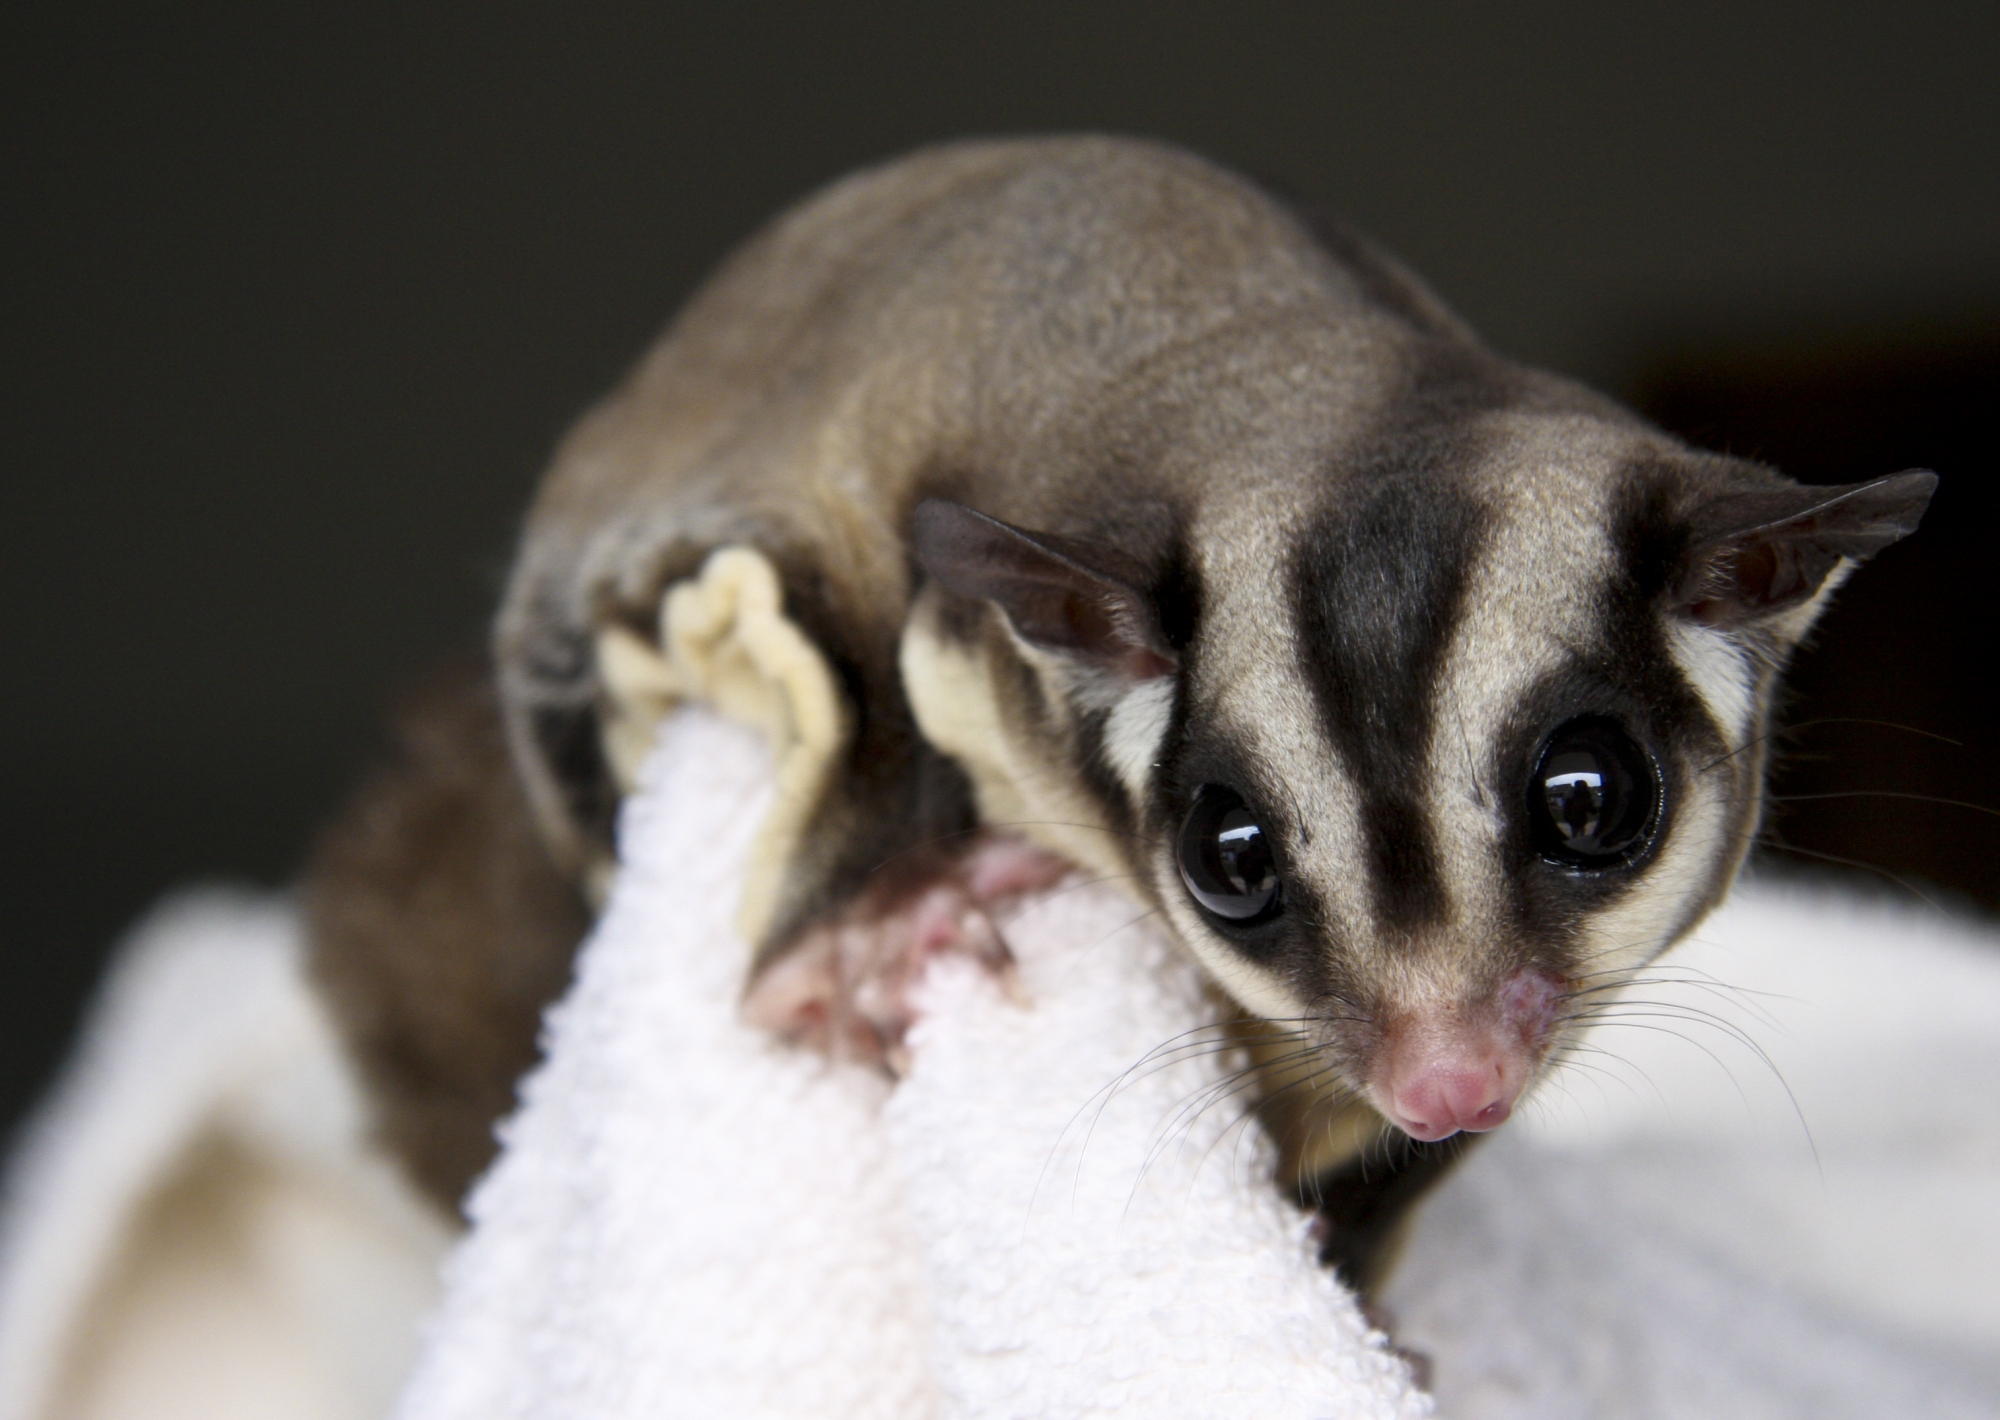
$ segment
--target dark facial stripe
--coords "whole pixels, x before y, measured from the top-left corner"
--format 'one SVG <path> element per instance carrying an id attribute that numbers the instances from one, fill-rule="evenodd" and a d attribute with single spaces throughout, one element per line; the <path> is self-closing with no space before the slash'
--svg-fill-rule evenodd
<path id="1" fill-rule="evenodd" d="M 1663 466 L 1624 469 L 1609 531 L 1617 562 L 1594 597 L 1598 632 L 1589 644 L 1574 648 L 1567 662 L 1527 689 L 1496 741 L 1488 779 L 1499 787 L 1508 816 L 1507 865 L 1517 935 L 1541 966 L 1563 972 L 1576 964 L 1566 956 L 1586 915 L 1603 909 L 1643 880 L 1651 855 L 1630 866 L 1583 872 L 1542 861 L 1529 834 L 1528 775 L 1547 736 L 1563 723 L 1586 714 L 1613 718 L 1652 752 L 1663 776 L 1663 803 L 1654 852 L 1675 832 L 1679 805 L 1691 775 L 1706 767 L 1727 782 L 1726 796 L 1740 806 L 1731 831 L 1741 836 L 1754 818 L 1759 756 L 1732 756 L 1699 694 L 1679 670 L 1661 628 L 1663 599 L 1680 578 L 1688 531 L 1674 511 L 1678 470 Z M 1737 857 L 1732 853 L 1703 887 L 1688 890 L 1682 919 L 1669 936 L 1676 936 L 1725 890 Z"/>
<path id="2" fill-rule="evenodd" d="M 1436 697 L 1442 662 L 1459 612 L 1482 521 L 1480 509 L 1450 483 L 1421 467 L 1388 466 L 1342 481 L 1340 491 L 1297 547 L 1298 615 L 1306 646 L 1304 670 L 1330 737 L 1358 786 L 1376 910 L 1386 922 L 1406 927 L 1437 919 L 1444 912 L 1445 894 L 1426 806 L 1425 766 L 1436 717 Z M 1466 456 L 1445 444 L 1436 454 Z"/>

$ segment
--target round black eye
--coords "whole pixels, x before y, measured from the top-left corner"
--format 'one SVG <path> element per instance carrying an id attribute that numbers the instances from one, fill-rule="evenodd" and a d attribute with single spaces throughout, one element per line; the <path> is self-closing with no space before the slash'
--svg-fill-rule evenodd
<path id="1" fill-rule="evenodd" d="M 1663 790 L 1653 760 L 1620 725 L 1608 719 L 1588 717 L 1563 725 L 1546 741 L 1529 785 L 1528 810 L 1538 849 L 1551 860 L 1574 867 L 1599 868 L 1630 861 L 1646 846 L 1655 825 Z"/>
<path id="2" fill-rule="evenodd" d="M 1201 788 L 1183 824 L 1178 841 L 1178 863 L 1186 888 L 1199 904 L 1218 917 L 1243 924 L 1276 912 L 1281 884 L 1269 839 L 1238 793 L 1226 787 L 1211 785 Z"/>

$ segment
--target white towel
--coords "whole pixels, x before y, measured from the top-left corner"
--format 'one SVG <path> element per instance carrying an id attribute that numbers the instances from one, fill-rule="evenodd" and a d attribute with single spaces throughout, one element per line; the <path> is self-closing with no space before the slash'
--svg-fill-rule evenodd
<path id="1" fill-rule="evenodd" d="M 1008 932 L 1032 1006 L 1024 1011 L 967 963 L 949 962 L 927 982 L 910 1075 L 883 1110 L 886 1086 L 867 1070 L 825 1064 L 742 1026 L 735 1009 L 750 951 L 732 927 L 735 893 L 771 781 L 759 743 L 747 731 L 691 709 L 670 719 L 621 825 L 621 873 L 569 997 L 550 1019 L 548 1064 L 529 1081 L 503 1156 L 472 1198 L 473 1233 L 448 1268 L 445 1303 L 401 1412 L 405 1420 L 703 1415 L 812 1417 L 1031 1416 L 1415 1417 L 1430 1408 L 1351 1301 L 1312 1261 L 1302 1218 L 1273 1196 L 1260 1143 L 1232 1154 L 1211 1110 L 1177 1133 L 1174 1112 L 1224 1067 L 1209 1056 L 1134 1075 L 1107 1100 L 1097 1094 L 1156 1046 L 1212 1018 L 1195 978 L 1108 888 L 1070 885 L 1043 896 Z"/>
<path id="2" fill-rule="evenodd" d="M 410 1420 L 658 1416 L 904 1417 L 926 1413 L 933 1390 L 925 1364 L 920 1263 L 901 1221 L 897 1180 L 878 1116 L 884 1087 L 875 1077 L 778 1046 L 741 1023 L 735 1008 L 750 954 L 732 925 L 747 852 L 772 795 L 767 757 L 755 733 L 694 709 L 671 716 L 621 821 L 621 870 L 606 910 L 581 955 L 574 987 L 547 1021 L 548 1061 L 525 1083 L 523 1108 L 504 1128 L 505 1151 L 469 1201 L 475 1229 L 448 1266 L 446 1300 L 401 1413 Z"/>
<path id="3" fill-rule="evenodd" d="M 754 738 L 702 715 L 677 718 L 625 822 L 628 865 L 489 1179 L 402 1409 L 405 1416 L 789 1415 L 1416 1414 L 1423 1403 L 1300 1248 L 1299 1221 L 1271 1195 L 1260 1143 L 1227 1132 L 1224 1109 L 1181 1113 L 1225 1067 L 1206 1058 L 1123 1074 L 1204 1014 L 1192 972 L 1109 890 L 1057 888 L 1009 924 L 1030 1009 L 949 960 L 923 987 L 912 1075 L 898 1086 L 773 1045 L 735 1023 L 745 953 L 727 903 L 769 787 Z M 1458 1419 L 2000 1417 L 2000 933 L 1923 908 L 1753 882 L 1657 971 L 1622 1014 L 1425 1204 L 1387 1298 L 1400 1343 L 1430 1356 L 1440 1413 Z M 94 1013 L 79 1060 L 15 1159 L 0 1237 L 0 1419 L 324 1416 L 369 1420 L 399 1366 L 438 1233 L 362 1142 L 359 1098 L 300 970 L 296 922 L 285 902 L 186 898 L 136 930 Z M 251 1209 L 230 1257 L 153 1276 L 149 1330 L 113 1286 L 189 1166 L 219 1139 L 258 1169 L 217 1193 Z M 123 1366 L 77 1371 L 124 1324 Z M 198 1306 L 170 1291 L 172 1276 L 199 1278 Z M 1099 1085 L 1127 1079 L 1100 1117 Z"/>

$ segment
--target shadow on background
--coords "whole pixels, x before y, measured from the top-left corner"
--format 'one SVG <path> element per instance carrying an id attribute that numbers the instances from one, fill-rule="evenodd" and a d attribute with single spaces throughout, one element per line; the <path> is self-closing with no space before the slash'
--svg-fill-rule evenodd
<path id="1" fill-rule="evenodd" d="M 8 831 L 0 872 L 0 1125 L 40 1089 L 114 934 L 165 887 L 206 874 L 282 883 L 367 753 L 388 689 L 482 634 L 534 476 L 558 434 L 632 359 L 705 270 L 762 218 L 844 170 L 942 136 L 1082 127 L 1159 134 L 1268 177 L 1350 216 L 1408 259 L 1503 350 L 1631 394 L 1670 425 L 1827 482 L 1930 464 L 1946 475 L 1931 523 L 1854 583 L 1801 672 L 1798 717 L 1891 719 L 1959 739 L 1961 750 L 1874 726 L 1819 726 L 1790 741 L 1783 788 L 1793 795 L 1886 789 L 1993 803 L 1990 511 L 1993 344 L 1967 312 L 2000 312 L 2000 9 L 1929 3 L 1894 9 L 1696 3 L 1503 7 L 1049 5 L 278 7 L 209 3 L 156 10 L 52 6 L 11 22 L 4 105 L 5 461 L 0 480 L 0 718 Z M 1793 800 L 1778 825 L 1789 843 L 1995 901 L 1992 822 L 1968 811 L 1875 798 Z M 1971 334 L 1825 341 L 1810 331 L 1951 326 Z M 1634 339 L 1687 309 L 1722 313 L 1689 337 Z"/>

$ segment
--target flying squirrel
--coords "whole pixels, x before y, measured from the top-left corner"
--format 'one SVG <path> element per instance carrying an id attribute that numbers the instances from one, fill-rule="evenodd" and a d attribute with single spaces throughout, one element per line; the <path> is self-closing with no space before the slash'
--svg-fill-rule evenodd
<path id="1" fill-rule="evenodd" d="M 1777 677 L 1835 588 L 1857 564 L 1915 528 L 1937 480 L 1918 470 L 1842 487 L 1803 486 L 1751 461 L 1696 451 L 1595 392 L 1496 355 L 1403 266 L 1358 236 L 1194 155 L 1148 141 L 1078 137 L 940 145 L 845 178 L 778 219 L 725 262 L 624 382 L 564 440 L 530 512 L 493 636 L 491 670 L 464 678 L 411 720 L 402 755 L 326 838 L 306 886 L 317 973 L 376 1099 L 383 1135 L 432 1195 L 453 1204 L 482 1165 L 613 860 L 612 824 L 652 725 L 675 697 L 673 634 L 700 643 L 703 588 L 763 623 L 809 686 L 774 713 L 805 746 L 753 920 L 759 967 L 745 1009 L 772 1028 L 839 1049 L 896 1049 L 900 984 L 927 950 L 962 945 L 1005 959 L 981 913 L 1070 865 L 1121 884 L 1263 1030 L 1295 1136 L 1291 1174 L 1327 1205 L 1329 1257 L 1366 1281 L 1396 1214 L 1451 1155 L 1446 1140 L 1495 1128 L 1571 1046 L 1604 997 L 1685 935 L 1723 898 L 1757 830 Z"/>

